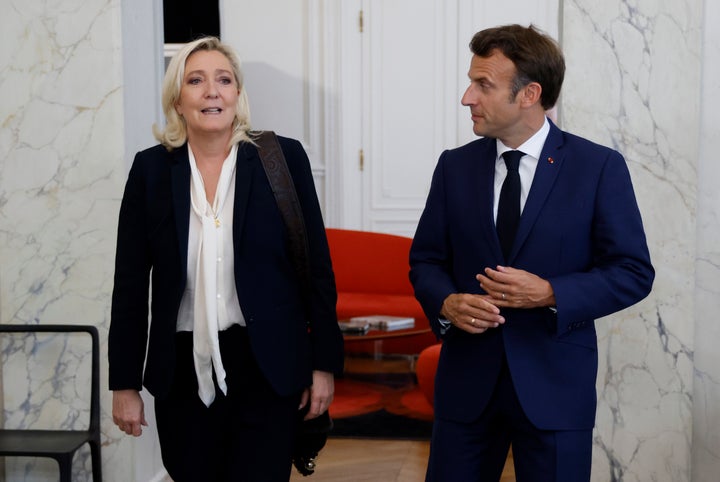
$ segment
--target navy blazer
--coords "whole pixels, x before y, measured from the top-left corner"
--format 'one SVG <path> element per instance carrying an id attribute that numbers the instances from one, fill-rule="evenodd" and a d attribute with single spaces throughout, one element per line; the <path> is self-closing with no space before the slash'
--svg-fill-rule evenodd
<path id="1" fill-rule="evenodd" d="M 343 361 L 342 337 L 336 319 L 336 289 L 324 227 L 308 159 L 300 143 L 295 140 L 279 137 L 300 201 L 308 234 L 312 283 L 306 310 L 303 303 L 299 279 L 290 258 L 287 232 L 255 146 L 245 142 L 238 145 L 233 225 L 235 286 L 247 326 L 253 353 L 263 373 L 278 394 L 285 395 L 296 393 L 311 385 L 313 369 L 341 373 Z M 155 397 L 165 397 L 173 380 L 175 358 L 175 338 L 178 310 L 186 283 L 191 173 L 186 145 L 169 152 L 160 144 L 137 154 L 129 174 L 120 210 L 109 343 L 109 389 L 140 389 L 143 384 Z M 148 301 L 151 276 L 151 321 L 148 333 Z"/>
<path id="2" fill-rule="evenodd" d="M 411 279 L 417 297 L 437 334 L 444 337 L 435 384 L 435 415 L 457 421 L 472 421 L 480 416 L 492 393 L 505 355 L 517 393 L 526 415 L 539 429 L 558 430 L 592 429 L 596 408 L 597 344 L 594 320 L 626 308 L 649 295 L 654 277 L 641 218 L 626 164 L 620 153 L 565 132 L 552 125 L 542 151 L 509 259 L 504 261 L 493 218 L 493 199 L 496 139 L 482 138 L 456 149 L 443 152 L 436 167 L 426 205 L 410 251 Z M 479 335 L 471 335 L 452 326 L 444 335 L 438 321 L 444 298 L 453 293 L 484 293 L 474 276 L 498 265 L 512 266 L 538 275 L 552 283 L 558 312 L 548 309 L 502 309 L 506 324 Z"/>

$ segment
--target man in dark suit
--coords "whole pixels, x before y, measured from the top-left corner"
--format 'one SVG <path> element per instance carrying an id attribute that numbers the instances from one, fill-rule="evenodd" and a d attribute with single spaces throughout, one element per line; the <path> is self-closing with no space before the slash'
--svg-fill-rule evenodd
<path id="1" fill-rule="evenodd" d="M 426 480 L 435 482 L 498 481 L 512 444 L 517 481 L 589 481 L 596 404 L 597 344 L 594 320 L 631 306 L 649 294 L 654 276 L 640 215 L 626 163 L 620 153 L 560 130 L 545 115 L 558 98 L 565 70 L 563 55 L 555 41 L 535 28 L 511 25 L 479 31 L 471 42 L 470 84 L 461 102 L 470 108 L 474 133 L 483 138 L 441 154 L 410 253 L 411 281 L 436 334 L 444 339 L 435 384 L 435 420 Z"/>

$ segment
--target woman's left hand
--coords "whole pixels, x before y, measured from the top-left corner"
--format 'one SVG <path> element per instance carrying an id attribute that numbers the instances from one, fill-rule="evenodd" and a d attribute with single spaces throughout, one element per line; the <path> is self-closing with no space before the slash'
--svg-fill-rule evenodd
<path id="1" fill-rule="evenodd" d="M 313 382 L 312 386 L 304 390 L 301 399 L 300 409 L 310 402 L 309 410 L 304 419 L 307 420 L 317 417 L 326 411 L 332 402 L 334 394 L 334 375 L 329 372 L 315 370 L 313 373 Z"/>

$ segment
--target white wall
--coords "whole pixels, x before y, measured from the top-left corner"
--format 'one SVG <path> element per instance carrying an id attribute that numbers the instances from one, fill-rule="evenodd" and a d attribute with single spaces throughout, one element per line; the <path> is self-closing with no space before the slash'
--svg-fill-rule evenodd
<path id="1" fill-rule="evenodd" d="M 161 87 L 164 74 L 162 0 L 121 0 L 123 86 L 124 148 L 125 173 L 129 170 L 135 153 L 157 143 L 152 134 L 152 124 L 164 125 L 161 102 Z M 136 439 L 120 434 L 116 426 L 110 426 L 108 431 L 119 436 L 114 443 L 108 445 L 108 450 L 116 450 L 130 472 L 129 479 L 139 481 L 160 481 L 167 475 L 162 464 L 155 420 L 153 397 L 144 389 L 141 394 L 145 404 L 145 416 L 149 426 L 143 428 L 143 435 Z M 110 473 L 114 474 L 117 469 L 109 468 Z"/>
<path id="2" fill-rule="evenodd" d="M 220 0 L 221 37 L 236 49 L 241 60 L 245 84 L 249 98 L 252 125 L 254 129 L 274 130 L 277 134 L 298 139 L 303 145 L 311 161 L 318 194 L 324 210 L 328 209 L 326 190 L 327 160 L 333 149 L 333 138 L 325 134 L 327 129 L 332 129 L 333 114 L 327 110 L 333 96 L 332 87 L 327 85 L 332 74 L 325 71 L 327 64 L 317 47 L 328 44 L 328 30 L 319 9 L 319 2 L 310 0 L 304 2 L 275 0 L 261 2 L 246 0 Z"/>

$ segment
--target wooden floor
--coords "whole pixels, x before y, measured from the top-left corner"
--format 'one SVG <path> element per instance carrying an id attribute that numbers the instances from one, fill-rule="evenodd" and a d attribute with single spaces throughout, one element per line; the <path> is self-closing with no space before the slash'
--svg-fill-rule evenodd
<path id="1" fill-rule="evenodd" d="M 317 469 L 311 477 L 303 477 L 293 468 L 290 482 L 424 482 L 429 450 L 429 441 L 377 440 L 337 438 L 330 438 L 321 452 L 317 462 Z M 395 357 L 376 357 L 348 356 L 345 361 L 345 373 L 397 373 L 414 371 L 414 358 L 405 356 Z M 516 482 L 511 454 L 502 475 L 500 482 Z"/>
<path id="2" fill-rule="evenodd" d="M 426 468 L 429 449 L 429 442 L 413 441 L 350 439 L 331 438 L 319 456 L 315 473 L 309 478 L 304 478 L 293 468 L 292 482 L 308 481 L 315 482 L 423 482 Z M 509 458 L 500 482 L 516 482 L 511 458 Z"/>

